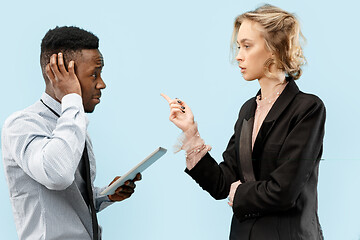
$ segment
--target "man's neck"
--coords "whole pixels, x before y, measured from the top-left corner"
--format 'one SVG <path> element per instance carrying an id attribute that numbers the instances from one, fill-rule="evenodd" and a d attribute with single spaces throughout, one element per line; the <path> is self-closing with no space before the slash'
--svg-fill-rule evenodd
<path id="1" fill-rule="evenodd" d="M 51 85 L 50 87 L 49 84 L 51 83 L 47 83 L 46 85 L 45 92 L 46 93 L 51 97 L 60 103 L 62 102 L 58 100 L 55 96 L 54 90 L 53 92 Z"/>

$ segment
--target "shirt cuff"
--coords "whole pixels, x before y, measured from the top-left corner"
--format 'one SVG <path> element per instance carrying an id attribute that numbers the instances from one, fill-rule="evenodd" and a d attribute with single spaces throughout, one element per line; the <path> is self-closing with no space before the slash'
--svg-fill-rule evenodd
<path id="1" fill-rule="evenodd" d="M 204 157 L 207 152 L 211 150 L 211 146 L 205 144 L 204 140 L 200 137 L 198 130 L 196 122 L 195 125 L 191 128 L 184 132 L 182 134 L 179 138 L 178 148 L 177 152 L 181 150 L 185 150 L 186 152 L 186 161 L 187 169 L 190 170 Z"/>
<path id="2" fill-rule="evenodd" d="M 68 109 L 74 107 L 78 108 L 81 112 L 84 112 L 84 110 L 82 102 L 82 98 L 79 94 L 73 93 L 72 93 L 65 95 L 62 99 L 61 103 L 62 109 L 62 113 Z"/>
<path id="3" fill-rule="evenodd" d="M 96 200 L 96 205 L 95 207 L 97 212 L 99 212 L 106 208 L 107 207 L 113 204 L 114 202 L 109 199 L 108 195 L 100 196 L 102 195 L 97 195 Z M 108 187 L 103 187 L 101 188 L 95 188 L 96 193 L 100 193 Z"/>

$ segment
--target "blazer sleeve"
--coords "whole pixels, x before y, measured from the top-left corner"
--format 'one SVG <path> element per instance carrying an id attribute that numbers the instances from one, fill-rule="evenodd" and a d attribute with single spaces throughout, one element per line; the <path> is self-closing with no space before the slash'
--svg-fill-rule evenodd
<path id="1" fill-rule="evenodd" d="M 278 167 L 270 174 L 270 178 L 265 181 L 256 181 L 243 183 L 238 187 L 234 197 L 233 208 L 234 213 L 240 220 L 250 216 L 256 216 L 278 212 L 287 210 L 295 206 L 296 201 L 321 157 L 324 133 L 325 115 L 325 108 L 320 99 L 316 99 L 306 110 L 293 117 L 297 120 L 294 127 L 289 132 L 280 150 L 278 157 Z"/>
<path id="2" fill-rule="evenodd" d="M 218 200 L 223 199 L 227 197 L 229 193 L 231 183 L 235 182 L 238 178 L 238 174 L 236 161 L 235 140 L 235 133 L 229 140 L 228 146 L 223 154 L 224 161 L 219 164 L 215 161 L 208 152 L 191 170 L 185 169 L 185 172 L 189 174 L 198 184 L 214 198 Z"/>

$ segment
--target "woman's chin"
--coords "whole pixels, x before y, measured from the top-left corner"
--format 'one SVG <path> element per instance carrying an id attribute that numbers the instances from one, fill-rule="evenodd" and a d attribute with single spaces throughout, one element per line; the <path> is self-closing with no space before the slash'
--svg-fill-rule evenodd
<path id="1" fill-rule="evenodd" d="M 251 77 L 244 74 L 242 76 L 244 80 L 248 81 L 252 81 L 256 79 L 256 78 Z"/>

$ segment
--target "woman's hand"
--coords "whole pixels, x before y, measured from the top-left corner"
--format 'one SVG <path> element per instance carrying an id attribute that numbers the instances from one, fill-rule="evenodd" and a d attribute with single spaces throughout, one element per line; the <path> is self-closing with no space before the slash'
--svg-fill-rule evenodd
<path id="1" fill-rule="evenodd" d="M 161 96 L 165 98 L 169 104 L 170 108 L 170 113 L 169 120 L 172 122 L 179 128 L 184 132 L 188 130 L 190 128 L 195 124 L 194 120 L 194 116 L 191 110 L 187 105 L 186 103 L 176 98 L 172 99 L 166 95 L 162 93 L 161 92 Z"/>
<path id="2" fill-rule="evenodd" d="M 233 202 L 236 191 L 239 185 L 242 184 L 240 180 L 237 181 L 232 183 L 231 186 L 229 194 L 228 199 L 229 200 L 228 205 L 232 207 L 233 206 Z"/>

